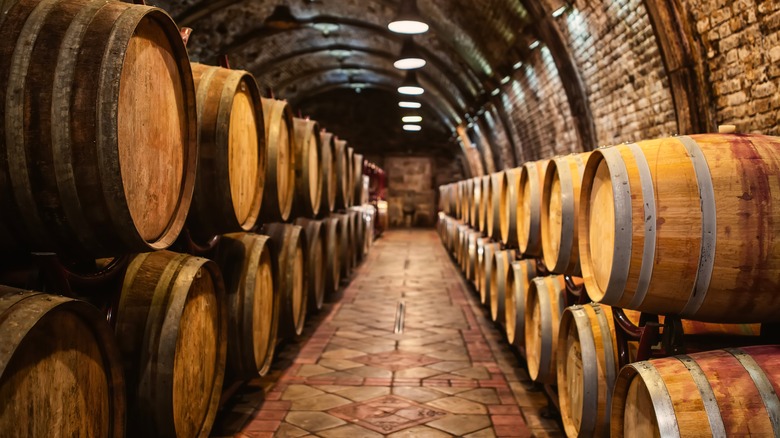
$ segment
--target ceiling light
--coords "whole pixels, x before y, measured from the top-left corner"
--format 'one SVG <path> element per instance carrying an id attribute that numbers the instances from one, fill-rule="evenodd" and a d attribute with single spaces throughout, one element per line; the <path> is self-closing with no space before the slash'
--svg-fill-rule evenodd
<path id="1" fill-rule="evenodd" d="M 398 88 L 398 92 L 402 94 L 411 95 L 420 95 L 424 93 L 424 90 L 417 81 L 415 72 L 411 70 L 408 71 L 405 79 L 402 83 Z"/>
<path id="2" fill-rule="evenodd" d="M 492 97 L 493 96 L 498 96 L 496 95 L 500 94 L 500 90 L 501 89 L 497 88 L 495 89 L 491 92 Z"/>
<path id="3" fill-rule="evenodd" d="M 420 116 L 403 116 L 402 118 L 402 122 L 407 123 L 418 123 L 422 121 L 422 117 Z"/>
<path id="4" fill-rule="evenodd" d="M 533 49 L 537 48 L 540 44 L 541 43 L 537 40 L 535 40 L 529 45 L 529 49 L 533 50 Z"/>
<path id="5" fill-rule="evenodd" d="M 505 77 L 501 79 L 500 83 L 503 85 L 509 83 L 510 79 L 510 77 L 509 76 L 505 76 Z"/>
<path id="6" fill-rule="evenodd" d="M 420 55 L 416 46 L 413 40 L 409 37 L 403 44 L 398 60 L 394 62 L 394 67 L 401 70 L 417 69 L 426 65 L 425 59 Z"/>
<path id="7" fill-rule="evenodd" d="M 388 28 L 391 32 L 406 34 L 418 34 L 425 33 L 430 27 L 423 21 L 416 4 L 416 0 L 401 0 L 401 3 L 398 14 L 394 20 L 388 24 Z"/>
<path id="8" fill-rule="evenodd" d="M 421 126 L 419 125 L 410 124 L 407 124 L 403 125 L 403 130 L 408 131 L 421 131 Z"/>
<path id="9" fill-rule="evenodd" d="M 403 108 L 407 108 L 414 109 L 421 108 L 421 104 L 420 102 L 406 101 L 400 101 L 398 105 L 399 107 Z"/>
<path id="10" fill-rule="evenodd" d="M 552 16 L 555 18 L 559 17 L 564 14 L 566 10 L 566 6 L 564 5 L 559 8 L 552 13 Z"/>
<path id="11" fill-rule="evenodd" d="M 522 61 L 519 61 L 513 65 L 513 69 L 516 70 L 520 69 L 521 68 L 523 64 Z"/>
<path id="12" fill-rule="evenodd" d="M 337 31 L 340 27 L 338 24 L 325 22 L 321 22 L 319 23 L 313 23 L 312 27 L 320 31 L 324 36 L 328 36 L 331 33 Z"/>

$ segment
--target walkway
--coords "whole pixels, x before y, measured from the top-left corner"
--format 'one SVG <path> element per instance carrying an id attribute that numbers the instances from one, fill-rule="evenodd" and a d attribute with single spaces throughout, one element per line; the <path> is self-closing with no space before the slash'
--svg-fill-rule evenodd
<path id="1" fill-rule="evenodd" d="M 299 342 L 285 346 L 270 375 L 244 386 L 220 412 L 213 431 L 214 436 L 265 437 L 428 437 L 559 436 L 557 424 L 540 416 L 547 401 L 541 392 L 533 390 L 526 373 L 465 284 L 434 231 L 389 231 L 379 240 L 366 261 L 358 270 L 340 300 L 326 307 L 319 316 L 307 324 L 307 332 Z M 402 333 L 394 334 L 399 301 L 405 304 Z"/>

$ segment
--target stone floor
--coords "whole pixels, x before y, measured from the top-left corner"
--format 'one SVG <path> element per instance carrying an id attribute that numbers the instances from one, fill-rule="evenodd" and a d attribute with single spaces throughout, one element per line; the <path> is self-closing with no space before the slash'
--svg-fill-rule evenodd
<path id="1" fill-rule="evenodd" d="M 307 330 L 297 342 L 285 345 L 268 376 L 228 389 L 229 399 L 223 404 L 212 432 L 213 436 L 262 437 L 448 437 L 495 437 L 562 436 L 558 423 L 543 416 L 548 410 L 545 393 L 533 386 L 520 362 L 489 319 L 432 230 L 400 231 L 385 232 L 343 292 L 307 323 Z M 400 301 L 404 303 L 402 333 L 394 333 Z"/>

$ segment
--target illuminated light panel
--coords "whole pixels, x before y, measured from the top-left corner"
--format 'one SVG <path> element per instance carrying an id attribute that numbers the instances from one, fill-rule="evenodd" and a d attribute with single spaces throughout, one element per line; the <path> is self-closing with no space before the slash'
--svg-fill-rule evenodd
<path id="1" fill-rule="evenodd" d="M 398 87 L 398 92 L 402 94 L 409 95 L 421 95 L 424 93 L 424 89 L 422 87 L 416 86 L 402 86 Z"/>
<path id="2" fill-rule="evenodd" d="M 388 29 L 393 32 L 397 33 L 406 34 L 419 34 L 427 32 L 429 28 L 428 24 L 420 21 L 412 20 L 401 20 L 399 21 L 394 21 L 388 24 Z"/>
<path id="3" fill-rule="evenodd" d="M 403 108 L 416 109 L 421 108 L 421 103 L 419 102 L 405 101 L 400 101 L 398 104 L 399 107 Z"/>
<path id="4" fill-rule="evenodd" d="M 422 121 L 422 117 L 420 116 L 403 116 L 402 118 L 402 122 L 407 123 L 418 123 Z"/>

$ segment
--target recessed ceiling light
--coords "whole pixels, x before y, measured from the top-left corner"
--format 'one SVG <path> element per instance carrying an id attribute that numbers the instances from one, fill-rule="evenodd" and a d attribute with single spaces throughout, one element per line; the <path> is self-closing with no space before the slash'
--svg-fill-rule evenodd
<path id="1" fill-rule="evenodd" d="M 566 6 L 564 5 L 559 8 L 552 13 L 552 16 L 555 18 L 559 17 L 564 14 L 566 10 Z"/>
<path id="2" fill-rule="evenodd" d="M 496 95 L 500 94 L 500 90 L 501 89 L 497 88 L 495 89 L 491 92 L 492 97 L 493 96 L 498 96 Z"/>
<path id="3" fill-rule="evenodd" d="M 502 81 L 500 81 L 502 85 L 505 84 L 506 84 L 510 81 L 510 77 L 509 76 L 505 76 L 505 77 L 500 80 Z"/>
<path id="4" fill-rule="evenodd" d="M 407 108 L 414 109 L 421 108 L 421 104 L 420 102 L 406 101 L 400 101 L 398 105 L 399 107 L 403 108 Z"/>
<path id="5" fill-rule="evenodd" d="M 532 50 L 536 48 L 540 45 L 540 42 L 537 40 L 536 40 L 530 44 L 529 47 Z"/>
<path id="6" fill-rule="evenodd" d="M 405 131 L 411 131 L 415 132 L 417 131 L 421 131 L 421 126 L 419 125 L 410 124 L 406 124 L 402 126 Z"/>
<path id="7" fill-rule="evenodd" d="M 513 65 L 513 69 L 516 70 L 517 70 L 522 67 L 523 64 L 522 61 L 519 61 Z"/>
<path id="8" fill-rule="evenodd" d="M 394 62 L 394 67 L 398 69 L 404 70 L 417 69 L 422 67 L 426 65 L 425 59 L 419 58 L 403 58 Z"/>
<path id="9" fill-rule="evenodd" d="M 418 123 L 422 121 L 422 117 L 420 116 L 403 116 L 402 118 L 402 122 L 407 123 Z"/>

